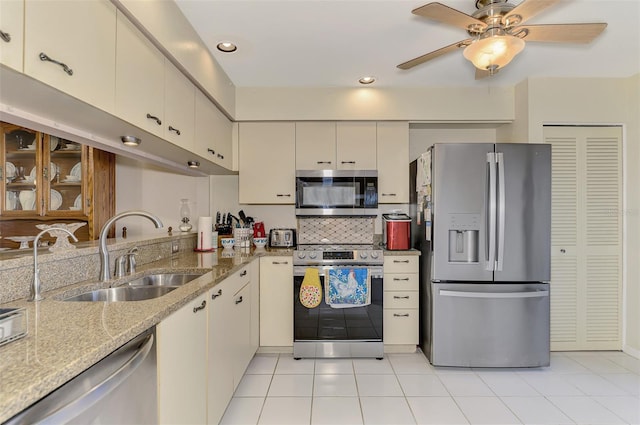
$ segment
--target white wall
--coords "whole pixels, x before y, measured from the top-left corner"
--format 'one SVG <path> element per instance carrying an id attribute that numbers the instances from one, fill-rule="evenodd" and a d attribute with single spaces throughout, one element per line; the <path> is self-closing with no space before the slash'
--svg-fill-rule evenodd
<path id="1" fill-rule="evenodd" d="M 137 217 L 130 217 L 120 220 L 116 224 L 116 235 L 120 238 L 122 226 L 126 226 L 128 235 L 135 235 L 157 233 L 165 233 L 170 225 L 175 232 L 179 232 L 178 227 L 180 220 L 180 199 L 185 198 L 190 200 L 192 219 L 195 231 L 198 216 L 210 216 L 209 203 L 209 177 L 194 177 L 177 174 L 135 161 L 119 155 L 116 161 L 116 212 L 142 209 L 158 216 L 163 222 L 165 228 L 156 230 L 152 224 L 143 218 Z"/>

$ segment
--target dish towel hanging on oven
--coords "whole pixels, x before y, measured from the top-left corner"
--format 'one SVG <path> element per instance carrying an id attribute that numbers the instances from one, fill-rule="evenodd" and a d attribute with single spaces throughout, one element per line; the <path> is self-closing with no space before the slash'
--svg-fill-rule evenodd
<path id="1" fill-rule="evenodd" d="M 309 308 L 315 308 L 322 302 L 322 289 L 320 281 L 319 273 L 317 268 L 307 268 L 300 288 L 299 299 L 303 306 Z"/>
<path id="2" fill-rule="evenodd" d="M 365 306 L 371 304 L 370 285 L 370 277 L 366 268 L 337 268 L 326 271 L 326 282 L 329 282 L 325 286 L 325 301 L 331 308 L 345 308 Z"/>

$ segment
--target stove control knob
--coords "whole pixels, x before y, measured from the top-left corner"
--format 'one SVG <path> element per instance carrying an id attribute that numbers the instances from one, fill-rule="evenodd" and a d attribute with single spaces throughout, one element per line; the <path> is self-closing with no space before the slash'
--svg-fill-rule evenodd
<path id="1" fill-rule="evenodd" d="M 297 257 L 300 259 L 304 259 L 306 255 L 305 252 L 301 251 L 300 250 L 297 254 Z"/>
<path id="2" fill-rule="evenodd" d="M 374 251 L 371 253 L 371 257 L 374 259 L 377 259 L 379 255 L 378 252 Z"/>
<path id="3" fill-rule="evenodd" d="M 315 259 L 317 257 L 317 253 L 315 252 L 311 252 L 309 255 L 309 256 L 311 259 Z"/>
<path id="4" fill-rule="evenodd" d="M 365 252 L 360 252 L 359 256 L 360 256 L 361 259 L 366 259 L 367 257 L 367 253 Z"/>

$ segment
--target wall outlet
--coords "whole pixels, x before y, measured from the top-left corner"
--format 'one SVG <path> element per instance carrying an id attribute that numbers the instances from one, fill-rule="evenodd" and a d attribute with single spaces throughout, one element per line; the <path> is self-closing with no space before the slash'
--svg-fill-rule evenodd
<path id="1" fill-rule="evenodd" d="M 180 250 L 180 243 L 177 241 L 175 241 L 171 243 L 171 253 L 174 254 L 179 252 Z"/>

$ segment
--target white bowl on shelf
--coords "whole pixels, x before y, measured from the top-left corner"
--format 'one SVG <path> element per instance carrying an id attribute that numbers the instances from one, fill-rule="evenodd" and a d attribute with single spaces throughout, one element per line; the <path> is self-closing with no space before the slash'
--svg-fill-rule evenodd
<path id="1" fill-rule="evenodd" d="M 221 238 L 221 243 L 224 249 L 232 249 L 235 243 L 235 239 L 233 238 Z"/>

